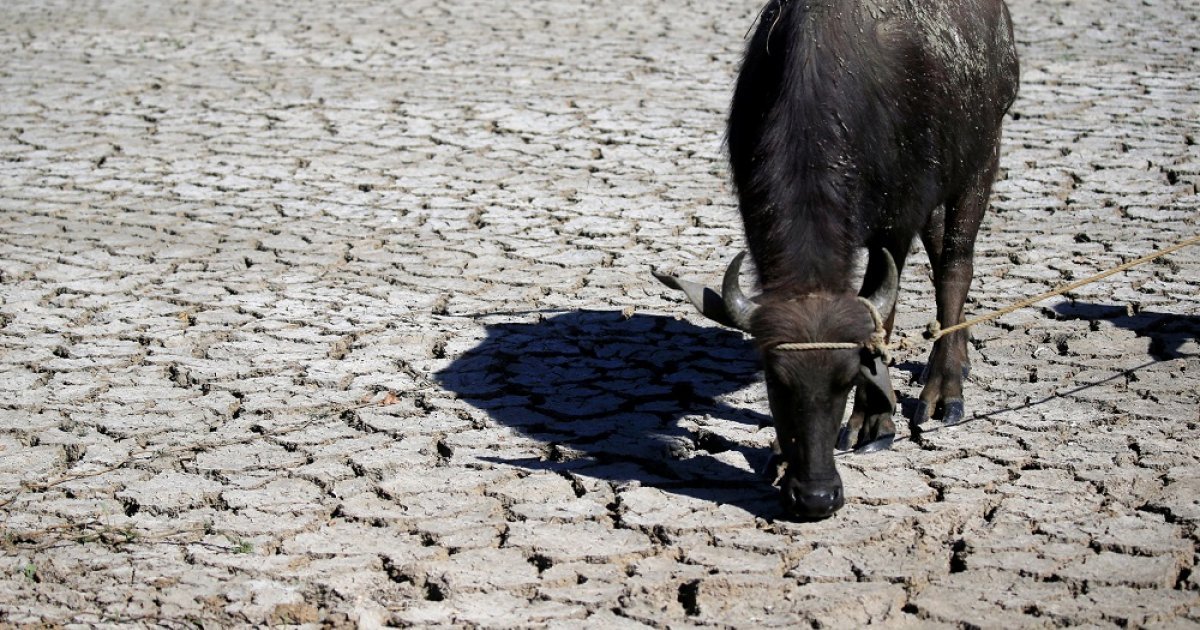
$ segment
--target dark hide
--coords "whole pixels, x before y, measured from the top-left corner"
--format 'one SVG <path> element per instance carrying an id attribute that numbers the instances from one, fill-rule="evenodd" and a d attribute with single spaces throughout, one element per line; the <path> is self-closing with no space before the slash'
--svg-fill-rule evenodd
<path id="1" fill-rule="evenodd" d="M 821 295 L 780 301 L 769 299 L 755 312 L 752 321 L 756 344 L 763 359 L 771 409 L 777 432 L 777 447 L 787 460 L 787 470 L 783 485 L 785 506 L 808 517 L 827 516 L 843 504 L 841 481 L 834 464 L 833 445 L 839 430 L 848 393 L 853 386 L 861 383 L 863 360 L 858 350 L 775 351 L 777 345 L 792 342 L 860 342 L 869 337 L 875 327 L 872 319 L 859 301 L 850 296 L 827 296 Z"/>
<path id="2" fill-rule="evenodd" d="M 867 310 L 853 298 L 854 261 L 863 246 L 871 253 L 861 292 L 871 293 L 884 275 L 883 249 L 901 270 L 913 240 L 920 234 L 933 265 L 938 319 L 945 327 L 959 322 L 971 276 L 974 241 L 996 171 L 1002 119 L 1016 96 L 1018 71 L 1008 12 L 1002 0 L 833 0 L 823 3 L 775 0 L 765 9 L 748 48 L 737 83 L 728 125 L 728 147 L 747 239 L 763 293 L 749 326 L 762 352 L 771 406 L 787 468 L 783 481 L 784 504 L 796 518 L 822 518 L 838 510 L 844 499 L 832 456 L 848 391 L 859 384 L 849 441 L 862 445 L 894 431 L 887 399 L 892 391 L 883 362 L 856 350 L 774 351 L 776 343 L 803 341 L 865 341 L 873 329 Z M 934 414 L 951 423 L 962 419 L 961 389 L 967 338 L 965 332 L 943 337 L 933 349 L 916 421 Z M 890 333 L 895 308 L 881 314 Z"/>

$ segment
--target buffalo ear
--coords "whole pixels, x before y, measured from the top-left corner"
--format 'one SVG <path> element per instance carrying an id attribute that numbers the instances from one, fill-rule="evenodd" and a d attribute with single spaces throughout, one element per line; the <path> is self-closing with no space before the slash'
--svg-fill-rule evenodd
<path id="1" fill-rule="evenodd" d="M 670 288 L 683 291 L 688 299 L 702 315 L 725 326 L 733 328 L 739 327 L 729 316 L 722 296 L 712 289 L 696 283 L 660 273 L 652 268 L 651 272 L 654 277 Z"/>
<path id="2" fill-rule="evenodd" d="M 890 413 L 895 413 L 897 403 L 891 384 L 887 366 L 882 356 L 864 351 L 860 368 L 860 386 L 865 388 L 871 409 L 881 409 L 885 403 Z"/>
<path id="3" fill-rule="evenodd" d="M 696 283 L 658 272 L 652 267 L 651 272 L 655 278 L 670 288 L 683 291 L 689 300 L 704 316 L 725 326 L 749 332 L 751 316 L 758 305 L 751 299 L 746 297 L 739 286 L 739 273 L 746 251 L 738 254 L 728 266 L 724 275 L 721 293 Z"/>

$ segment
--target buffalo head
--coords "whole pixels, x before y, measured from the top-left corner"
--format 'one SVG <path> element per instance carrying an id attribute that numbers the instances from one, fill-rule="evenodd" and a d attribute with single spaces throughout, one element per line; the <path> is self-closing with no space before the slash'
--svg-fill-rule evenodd
<path id="1" fill-rule="evenodd" d="M 888 270 L 879 286 L 863 290 L 865 300 L 855 295 L 817 292 L 798 294 L 765 294 L 749 300 L 737 284 L 743 254 L 739 254 L 727 268 L 721 294 L 696 284 L 655 273 L 664 284 L 682 290 L 702 313 L 718 322 L 752 334 L 763 364 L 771 414 L 777 431 L 777 451 L 782 475 L 772 471 L 779 480 L 784 507 L 791 516 L 805 520 L 829 517 L 844 504 L 842 484 L 833 459 L 849 393 L 858 387 L 851 423 L 881 438 L 879 427 L 892 431 L 891 417 L 896 405 L 885 362 L 869 343 L 880 327 L 866 302 L 885 318 L 894 309 L 898 288 L 898 273 L 890 255 L 883 251 Z M 829 349 L 786 349 L 794 344 L 831 343 L 855 346 Z"/>

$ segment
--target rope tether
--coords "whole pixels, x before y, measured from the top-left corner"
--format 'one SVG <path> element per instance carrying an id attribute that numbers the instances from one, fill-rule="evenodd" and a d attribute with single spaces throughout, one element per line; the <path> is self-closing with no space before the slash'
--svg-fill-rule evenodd
<path id="1" fill-rule="evenodd" d="M 834 349 L 850 349 L 865 348 L 872 352 L 884 356 L 885 364 L 888 360 L 887 353 L 890 345 L 886 343 L 887 333 L 882 316 L 872 302 L 866 298 L 859 296 L 858 300 L 865 305 L 872 318 L 875 328 L 867 342 L 811 342 L 785 343 L 774 346 L 774 350 L 788 351 Z"/>
<path id="2" fill-rule="evenodd" d="M 936 320 L 930 322 L 923 335 L 926 339 L 935 341 L 948 334 L 985 322 L 993 320 L 1051 297 L 1060 295 L 1193 245 L 1200 244 L 1200 234 L 1171 246 L 1097 274 L 1021 301 L 1009 306 L 943 329 Z M 876 327 L 868 341 L 855 343 L 841 342 L 782 343 L 773 348 L 777 350 L 792 351 L 863 348 L 886 357 L 888 350 L 904 343 L 906 339 L 890 344 L 886 343 L 886 332 L 881 315 L 871 302 L 864 298 L 857 298 L 867 306 Z"/>
<path id="3" fill-rule="evenodd" d="M 1143 257 L 1128 262 L 1108 270 L 1044 293 L 1026 299 L 1009 306 L 944 329 L 935 320 L 929 324 L 924 334 L 925 338 L 935 341 L 946 335 L 968 327 L 995 319 L 1048 298 L 1057 296 L 1095 282 L 1187 247 L 1193 245 L 1200 244 L 1200 234 L 1191 238 Z"/>

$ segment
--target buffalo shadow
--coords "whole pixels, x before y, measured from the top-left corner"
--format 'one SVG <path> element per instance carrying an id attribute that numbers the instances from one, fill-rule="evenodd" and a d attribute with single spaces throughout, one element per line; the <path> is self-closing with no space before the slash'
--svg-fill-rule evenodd
<path id="1" fill-rule="evenodd" d="M 732 504 L 764 518 L 779 516 L 777 493 L 760 474 L 769 456 L 770 432 L 757 431 L 771 421 L 766 414 L 732 405 L 719 399 L 761 380 L 754 349 L 741 333 L 713 327 L 702 327 L 668 317 L 640 314 L 627 317 L 616 311 L 573 311 L 526 322 L 486 324 L 486 338 L 435 375 L 441 386 L 503 425 L 514 428 L 546 445 L 546 457 L 534 459 L 487 458 L 491 461 L 533 470 L 566 471 L 624 485 L 631 482 L 717 503 Z"/>
<path id="2" fill-rule="evenodd" d="M 1053 305 L 1052 310 L 1060 320 L 1084 320 L 1093 322 L 1094 330 L 1097 322 L 1106 321 L 1117 327 L 1134 332 L 1137 336 L 1150 338 L 1149 354 L 1158 362 L 1186 356 L 1181 350 L 1187 342 L 1200 340 L 1200 316 L 1182 315 L 1134 309 L 1122 304 L 1106 304 L 1072 301 Z"/>

